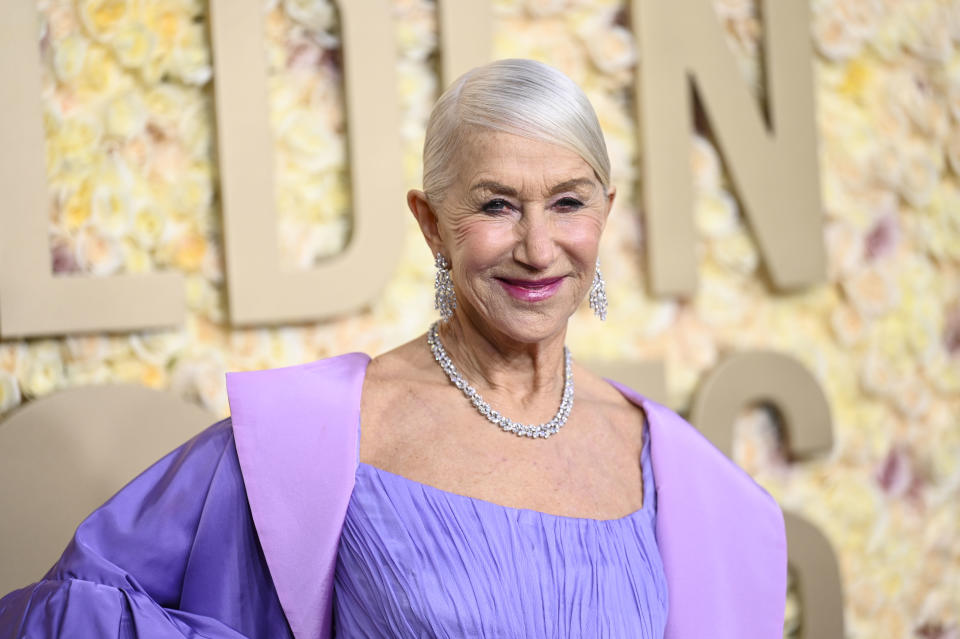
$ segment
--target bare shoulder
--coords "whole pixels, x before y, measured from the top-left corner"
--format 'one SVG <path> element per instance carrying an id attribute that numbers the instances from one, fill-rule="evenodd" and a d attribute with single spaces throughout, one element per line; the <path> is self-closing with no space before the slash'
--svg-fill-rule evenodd
<path id="1" fill-rule="evenodd" d="M 576 401 L 589 407 L 593 414 L 600 416 L 619 432 L 626 439 L 641 442 L 648 422 L 643 408 L 630 400 L 611 384 L 585 367 L 575 364 L 574 371 L 576 386 Z"/>
<path id="2" fill-rule="evenodd" d="M 376 456 L 383 449 L 392 447 L 405 436 L 406 426 L 424 418 L 425 403 L 422 399 L 429 394 L 431 384 L 435 383 L 435 365 L 429 357 L 429 353 L 420 342 L 425 341 L 422 336 L 372 359 L 367 368 L 361 395 L 361 457 Z"/>

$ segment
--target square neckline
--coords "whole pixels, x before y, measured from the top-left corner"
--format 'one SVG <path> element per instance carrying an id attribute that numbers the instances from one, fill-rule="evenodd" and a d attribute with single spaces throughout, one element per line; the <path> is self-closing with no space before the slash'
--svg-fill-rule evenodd
<path id="1" fill-rule="evenodd" d="M 642 504 L 640 508 L 619 517 L 611 518 L 594 518 L 555 514 L 530 508 L 514 507 L 484 499 L 447 490 L 434 485 L 419 481 L 360 460 L 359 453 L 362 426 L 358 415 L 357 436 L 357 458 L 353 484 L 356 485 L 356 472 L 363 466 L 375 474 L 388 477 L 393 481 L 416 486 L 425 491 L 434 493 L 449 499 L 463 500 L 489 508 L 496 508 L 521 515 L 525 514 L 555 520 L 567 520 L 573 523 L 585 523 L 595 525 L 614 525 L 632 520 L 644 514 L 656 515 L 651 510 L 650 502 L 656 500 L 655 482 L 650 451 L 650 422 L 649 413 L 643 405 L 644 396 L 635 394 L 641 401 L 635 401 L 617 382 L 603 378 L 609 384 L 631 403 L 642 411 L 644 418 L 643 442 L 641 448 L 641 474 L 643 482 Z"/>

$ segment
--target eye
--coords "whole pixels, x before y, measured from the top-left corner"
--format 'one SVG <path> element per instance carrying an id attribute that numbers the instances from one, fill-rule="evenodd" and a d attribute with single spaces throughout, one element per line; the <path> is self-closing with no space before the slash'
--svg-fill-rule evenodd
<path id="1" fill-rule="evenodd" d="M 573 197 L 564 197 L 556 202 L 555 206 L 561 209 L 572 210 L 578 209 L 582 207 L 583 203 L 579 200 Z"/>
<path id="2" fill-rule="evenodd" d="M 505 200 L 501 198 L 497 198 L 489 201 L 482 206 L 482 210 L 486 212 L 501 212 L 508 209 L 511 205 Z"/>

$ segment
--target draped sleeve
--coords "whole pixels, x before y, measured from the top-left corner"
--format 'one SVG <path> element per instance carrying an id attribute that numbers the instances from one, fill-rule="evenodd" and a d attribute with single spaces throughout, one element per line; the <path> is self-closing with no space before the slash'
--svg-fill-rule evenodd
<path id="1" fill-rule="evenodd" d="M 150 467 L 81 523 L 60 559 L 40 581 L 0 598 L 0 639 L 69 637 L 130 638 L 205 637 L 211 639 L 282 638 L 291 636 L 265 561 L 252 520 L 235 447 L 231 421 L 230 417 L 213 425 Z"/>

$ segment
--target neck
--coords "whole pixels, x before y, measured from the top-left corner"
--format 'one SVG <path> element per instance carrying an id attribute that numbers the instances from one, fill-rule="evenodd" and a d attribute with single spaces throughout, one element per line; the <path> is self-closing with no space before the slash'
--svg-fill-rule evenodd
<path id="1" fill-rule="evenodd" d="M 535 402 L 546 394 L 552 398 L 562 392 L 564 380 L 564 351 L 565 329 L 542 340 L 528 343 L 519 341 L 507 335 L 494 331 L 484 323 L 473 321 L 459 313 L 455 313 L 448 322 L 439 324 L 439 336 L 450 357 L 463 376 L 476 387 L 508 395 L 522 403 Z"/>

